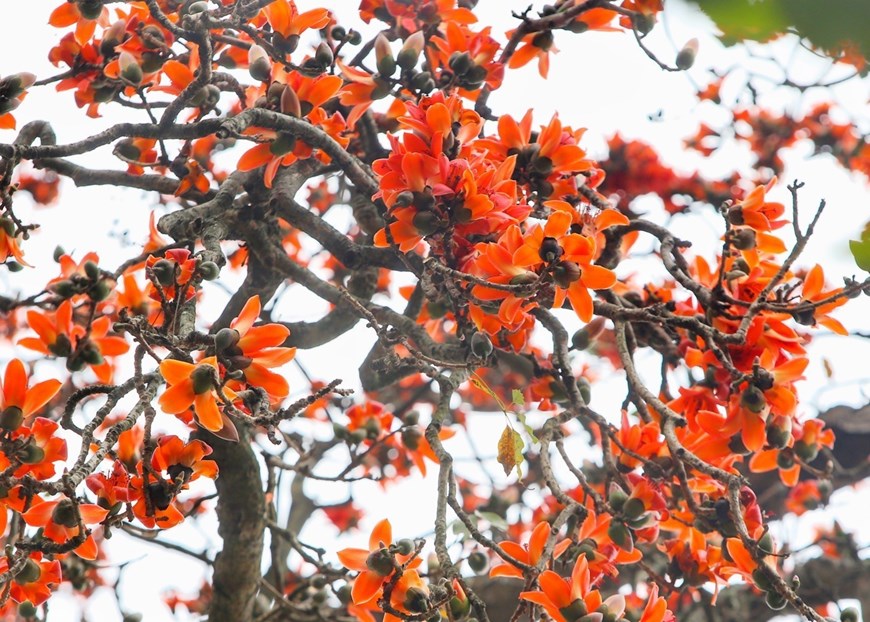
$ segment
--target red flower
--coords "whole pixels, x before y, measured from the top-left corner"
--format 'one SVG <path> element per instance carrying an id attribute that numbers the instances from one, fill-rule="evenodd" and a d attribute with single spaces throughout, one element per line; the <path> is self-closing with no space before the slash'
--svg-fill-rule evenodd
<path id="1" fill-rule="evenodd" d="M 375 599 L 383 585 L 390 577 L 399 565 L 409 564 L 410 569 L 422 563 L 419 558 L 412 559 L 413 553 L 408 555 L 391 554 L 388 549 L 392 543 L 392 529 L 388 519 L 384 519 L 375 526 L 370 535 L 368 549 L 346 548 L 337 552 L 339 560 L 346 568 L 360 572 L 354 581 L 352 589 L 352 602 L 357 605 L 366 603 Z"/>
<path id="2" fill-rule="evenodd" d="M 13 601 L 20 603 L 28 601 L 33 605 L 37 606 L 45 602 L 62 581 L 61 563 L 57 560 L 43 560 L 41 552 L 34 552 L 26 562 L 22 570 L 16 574 L 12 580 L 9 593 Z M 0 560 L 0 574 L 9 571 L 8 558 L 4 556 Z"/>
<path id="3" fill-rule="evenodd" d="M 536 525 L 531 534 L 528 545 L 524 547 L 510 541 L 503 542 L 498 545 L 500 549 L 518 561 L 535 567 L 543 553 L 550 531 L 550 525 L 545 521 L 541 521 Z M 504 563 L 493 567 L 490 571 L 491 578 L 500 576 L 522 578 L 523 574 L 519 568 L 509 563 Z M 553 553 L 553 559 L 557 559 L 571 544 L 571 539 L 563 539 L 554 546 Z"/>
<path id="4" fill-rule="evenodd" d="M 223 349 L 220 353 L 220 360 L 226 364 L 230 370 L 241 370 L 248 384 L 263 388 L 272 398 L 281 399 L 288 395 L 289 387 L 285 378 L 269 369 L 283 365 L 292 360 L 296 352 L 295 348 L 280 347 L 291 333 L 284 325 L 274 323 L 254 326 L 254 322 L 259 318 L 261 308 L 258 296 L 252 296 L 246 303 L 238 317 L 231 322 L 230 329 L 236 333 L 230 333 L 235 343 Z"/>
<path id="5" fill-rule="evenodd" d="M 53 379 L 40 382 L 30 386 L 28 375 L 23 363 L 18 359 L 13 359 L 6 367 L 4 380 L 0 385 L 0 427 L 10 430 L 15 430 L 31 416 L 56 395 L 62 385 L 60 381 Z"/>
<path id="6" fill-rule="evenodd" d="M 58 543 L 64 543 L 80 535 L 77 512 L 85 525 L 99 523 L 106 518 L 108 511 L 94 504 L 80 504 L 76 507 L 69 499 L 64 498 L 59 500 L 49 501 L 36 500 L 29 510 L 21 516 L 28 525 L 43 528 L 43 533 L 46 538 Z M 98 551 L 96 543 L 92 535 L 88 534 L 83 543 L 75 549 L 75 553 L 84 559 L 92 560 L 96 559 Z"/>
<path id="7" fill-rule="evenodd" d="M 159 403 L 162 409 L 169 414 L 181 414 L 193 405 L 198 423 L 203 427 L 213 432 L 221 431 L 228 423 L 217 405 L 219 398 L 215 382 L 218 376 L 218 372 L 215 359 L 210 357 L 197 364 L 174 360 L 165 360 L 159 364 L 160 371 L 169 386 L 159 399 Z M 230 400 L 236 396 L 229 388 L 222 389 Z"/>

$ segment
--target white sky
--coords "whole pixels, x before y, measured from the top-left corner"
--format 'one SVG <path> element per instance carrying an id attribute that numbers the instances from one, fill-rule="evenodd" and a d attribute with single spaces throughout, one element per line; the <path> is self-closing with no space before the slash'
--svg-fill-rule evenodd
<path id="1" fill-rule="evenodd" d="M 666 18 L 667 31 L 659 25 L 646 42 L 668 62 L 685 40 L 698 36 L 702 44 L 695 68 L 686 74 L 662 73 L 632 42 L 630 35 L 610 33 L 556 34 L 556 45 L 562 52 L 553 58 L 549 81 L 541 80 L 533 63 L 520 71 L 508 71 L 504 86 L 489 99 L 496 114 L 522 115 L 527 108 L 535 108 L 535 122 L 546 122 L 556 109 L 565 123 L 589 129 L 583 144 L 593 156 L 604 154 L 606 137 L 619 130 L 625 138 L 640 138 L 657 146 L 664 160 L 686 173 L 700 167 L 707 175 L 723 175 L 745 160 L 745 153 L 733 149 L 706 161 L 682 148 L 682 140 L 694 132 L 698 118 L 716 121 L 718 111 L 695 104 L 693 83 L 704 85 L 710 80 L 702 69 L 712 64 L 720 68 L 746 64 L 742 52 L 722 49 L 710 36 L 711 29 L 705 18 L 679 4 L 672 4 Z M 60 203 L 47 210 L 28 211 L 25 199 L 16 204 L 23 217 L 42 223 L 42 229 L 26 246 L 27 259 L 36 266 L 30 289 L 56 271 L 50 255 L 58 242 L 78 257 L 88 250 L 98 250 L 106 267 L 113 268 L 132 253 L 117 238 L 128 230 L 133 244 L 143 241 L 152 198 L 143 193 L 106 187 L 78 189 L 66 182 Z M 848 175 L 827 157 L 808 159 L 807 148 L 797 148 L 786 157 L 787 169 L 772 197 L 787 203 L 785 183 L 797 177 L 807 183 L 800 200 L 813 208 L 823 196 L 830 205 L 805 256 L 823 264 L 832 283 L 857 272 L 846 245 L 870 217 L 866 184 L 857 176 Z M 118 535 L 109 548 L 113 564 L 148 558 L 129 565 L 124 574 L 123 603 L 127 611 L 143 613 L 149 622 L 173 619 L 158 599 L 169 585 L 186 594 L 197 590 L 203 577 L 200 564 L 175 555 L 165 564 L 162 549 L 132 542 Z M 802 391 L 807 416 L 815 413 L 815 407 L 866 401 L 866 360 L 870 359 L 870 341 L 821 338 L 812 345 L 811 364 Z M 7 7 L 0 23 L 0 75 L 31 70 L 41 79 L 57 72 L 47 61 L 47 53 L 63 33 L 46 25 L 49 12 L 62 0 L 38 1 Z M 414 475 L 407 481 L 390 487 L 385 497 L 376 485 L 355 486 L 354 497 L 374 509 L 353 541 L 362 541 L 371 526 L 388 512 L 398 537 L 424 534 L 434 515 L 434 485 Z M 92 121 L 73 105 L 72 92 L 58 93 L 46 87 L 32 91 L 16 114 L 20 126 L 32 119 L 51 119 L 61 144 L 83 138 L 120 119 L 131 120 L 126 111 L 117 114 L 104 105 L 105 118 Z M 348 386 L 356 385 L 356 370 L 374 339 L 360 328 L 326 346 L 296 355 L 316 378 L 342 377 Z M 807 525 L 827 522 L 834 513 L 846 526 L 857 528 L 870 499 L 866 485 L 861 493 L 837 494 L 832 511 L 785 524 L 787 532 L 805 539 Z M 713 219 L 677 217 L 671 228 L 703 249 L 716 242 L 721 231 Z M 507 9 L 523 10 L 529 3 L 482 0 L 475 11 L 482 24 L 493 24 L 496 38 L 514 25 Z M 593 387 L 593 407 L 616 418 L 619 398 L 623 391 L 620 374 Z M 198 550 L 220 543 L 212 528 L 177 528 L 166 536 Z M 281 319 L 312 318 L 325 306 L 311 296 L 298 295 L 278 309 Z M 866 115 L 866 85 L 845 84 L 832 93 L 853 115 Z M 480 447 L 493 447 L 504 422 L 498 417 L 477 417 L 470 422 Z M 868 299 L 863 297 L 836 316 L 852 328 L 870 332 Z M 335 530 L 317 514 L 303 532 L 303 539 L 334 544 Z M 796 78 L 812 80 L 824 69 L 810 54 L 795 57 Z M 105 593 L 86 605 L 95 618 L 108 621 L 119 619 Z M 356 1 L 329 2 L 342 23 L 355 24 Z M 105 167 L 118 166 L 109 147 L 75 161 Z M 68 600 L 53 605 L 50 622 L 78 619 Z M 815 98 L 813 94 L 799 102 L 790 95 L 770 103 L 801 111 Z M 0 271 L 0 292 L 23 282 L 20 276 L 8 283 L 6 271 Z M 836 375 L 830 381 L 823 376 L 821 357 L 829 359 Z M 346 497 L 343 489 L 316 488 L 335 501 Z M 794 46 L 778 45 L 773 51 L 785 59 Z M 576 322 L 571 313 L 560 314 L 571 329 Z M 10 142 L 14 133 L 0 131 L 0 142 Z M 298 2 L 302 10 L 319 5 L 311 0 Z M 214 288 L 208 294 L 218 300 L 227 296 Z M 457 441 L 456 452 L 465 451 Z M 298 377 L 293 386 L 303 386 Z"/>

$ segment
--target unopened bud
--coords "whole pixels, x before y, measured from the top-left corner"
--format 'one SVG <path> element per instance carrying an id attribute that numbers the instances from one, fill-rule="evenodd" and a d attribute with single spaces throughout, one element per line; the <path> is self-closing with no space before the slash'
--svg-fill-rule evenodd
<path id="1" fill-rule="evenodd" d="M 382 33 L 377 36 L 375 43 L 376 65 L 380 75 L 386 77 L 391 76 L 395 71 L 396 67 L 396 63 L 392 53 L 389 42 L 385 35 Z"/>
<path id="2" fill-rule="evenodd" d="M 291 86 L 286 85 L 281 93 L 280 102 L 280 109 L 283 114 L 295 117 L 302 117 L 301 107 L 301 103 L 295 90 Z"/>
<path id="3" fill-rule="evenodd" d="M 118 59 L 120 75 L 124 80 L 134 85 L 139 85 L 143 77 L 143 72 L 135 57 L 130 53 L 125 50 L 121 52 Z"/>
<path id="4" fill-rule="evenodd" d="M 697 38 L 690 39 L 678 53 L 675 60 L 676 67 L 681 70 L 687 70 L 693 66 L 699 47 L 699 43 Z"/>
<path id="5" fill-rule="evenodd" d="M 264 48 L 255 44 L 251 46 L 248 52 L 249 72 L 253 79 L 263 82 L 268 82 L 271 77 L 271 62 Z"/>
<path id="6" fill-rule="evenodd" d="M 397 56 L 396 61 L 400 68 L 407 71 L 415 66 L 417 62 L 425 44 L 425 36 L 422 30 L 418 30 L 407 38 L 403 46 Z"/>

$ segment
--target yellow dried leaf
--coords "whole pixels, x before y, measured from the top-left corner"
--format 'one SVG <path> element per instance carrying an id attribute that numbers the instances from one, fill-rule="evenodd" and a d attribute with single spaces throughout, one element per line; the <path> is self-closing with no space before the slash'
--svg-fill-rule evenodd
<path id="1" fill-rule="evenodd" d="M 521 475 L 520 465 L 523 459 L 522 452 L 524 445 L 521 435 L 514 430 L 510 426 L 506 426 L 503 431 L 499 439 L 498 444 L 497 460 L 502 466 L 507 476 L 516 466 L 519 478 Z"/>

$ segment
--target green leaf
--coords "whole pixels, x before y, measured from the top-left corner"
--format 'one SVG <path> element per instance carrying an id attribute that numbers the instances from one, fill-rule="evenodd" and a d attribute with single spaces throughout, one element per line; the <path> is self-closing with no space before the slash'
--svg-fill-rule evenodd
<path id="1" fill-rule="evenodd" d="M 487 521 L 492 526 L 503 531 L 507 529 L 508 525 L 506 520 L 501 516 L 493 512 L 479 511 L 474 513 L 482 519 Z"/>
<path id="2" fill-rule="evenodd" d="M 853 256 L 858 267 L 865 271 L 870 272 L 870 236 L 862 236 L 862 240 L 850 240 L 849 245 Z"/>
<path id="3" fill-rule="evenodd" d="M 464 523 L 460 520 L 456 518 L 450 525 L 451 532 L 455 535 L 460 536 L 464 536 L 469 537 L 470 533 Z"/>
<path id="4" fill-rule="evenodd" d="M 534 432 L 534 429 L 527 423 L 526 414 L 517 411 L 516 416 L 518 421 L 522 425 L 526 432 L 534 443 L 538 443 L 539 441 Z"/>
<path id="5" fill-rule="evenodd" d="M 711 18 L 722 33 L 721 39 L 727 46 L 746 40 L 763 42 L 790 30 L 795 30 L 814 45 L 835 53 L 847 42 L 855 45 L 864 56 L 870 55 L 870 2 L 857 0 L 690 0 Z"/>
<path id="6" fill-rule="evenodd" d="M 517 406 L 521 407 L 525 405 L 525 401 L 523 393 L 518 389 L 512 389 L 512 403 Z"/>

